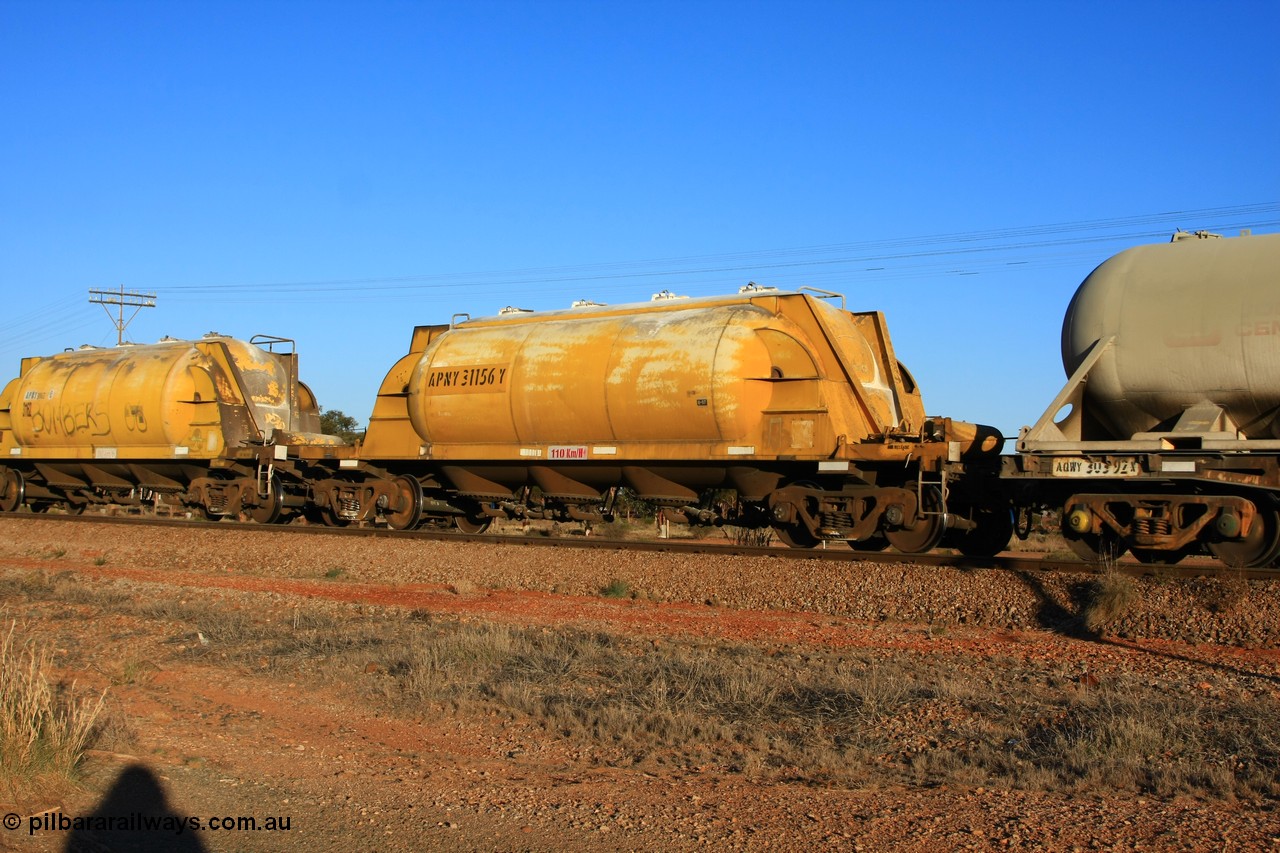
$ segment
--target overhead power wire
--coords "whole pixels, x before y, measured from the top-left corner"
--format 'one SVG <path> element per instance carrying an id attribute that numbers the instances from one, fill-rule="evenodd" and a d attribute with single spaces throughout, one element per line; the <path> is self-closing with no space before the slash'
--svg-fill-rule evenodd
<path id="1" fill-rule="evenodd" d="M 681 276 L 864 263 L 915 261 L 936 258 L 972 256 L 986 253 L 1023 252 L 1112 241 L 1151 239 L 1168 235 L 1170 228 L 1187 223 L 1208 223 L 1208 228 L 1227 229 L 1244 223 L 1260 229 L 1280 226 L 1280 201 L 1245 205 L 1172 211 L 1106 219 L 1078 220 L 1049 224 L 754 251 L 666 257 L 634 261 L 433 274 L 269 282 L 174 285 L 154 288 L 170 295 L 249 292 L 260 298 L 270 293 L 344 291 L 359 286 L 362 292 L 435 289 L 497 278 L 504 285 L 564 283 Z M 1133 230 L 1158 224 L 1163 230 Z"/>

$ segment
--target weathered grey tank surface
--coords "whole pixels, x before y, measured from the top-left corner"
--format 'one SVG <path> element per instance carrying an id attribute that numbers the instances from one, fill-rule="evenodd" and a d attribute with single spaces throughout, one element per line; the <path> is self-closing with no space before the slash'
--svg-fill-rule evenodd
<path id="1" fill-rule="evenodd" d="M 1169 243 L 1139 246 L 1120 253 L 1101 264 L 1079 287 L 1067 311 L 1062 332 L 1062 356 L 1067 375 L 1071 376 L 1092 356 L 1084 393 L 1084 408 L 1088 415 L 1081 440 L 1127 439 L 1149 433 L 1188 432 L 1234 436 L 1241 439 L 1280 439 L 1280 234 L 1220 238 L 1205 234 L 1179 234 Z"/>

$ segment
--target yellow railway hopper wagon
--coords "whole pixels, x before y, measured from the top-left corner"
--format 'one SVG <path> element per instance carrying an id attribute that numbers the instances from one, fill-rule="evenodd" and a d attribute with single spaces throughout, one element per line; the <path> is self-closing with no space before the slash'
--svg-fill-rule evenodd
<path id="1" fill-rule="evenodd" d="M 823 540 L 843 540 L 858 548 L 896 547 L 913 553 L 933 548 L 950 527 L 967 550 L 990 552 L 1006 545 L 1012 526 L 994 487 L 1002 438 L 993 428 L 927 416 L 916 383 L 895 356 L 882 313 L 848 312 L 839 294 L 792 292 L 751 287 L 731 296 L 687 299 L 661 294 L 649 303 L 611 306 L 588 304 L 562 311 L 532 312 L 509 309 L 497 316 L 415 328 L 409 353 L 390 370 L 380 389 L 360 456 L 360 465 L 385 477 L 381 506 L 394 527 L 447 519 L 467 531 L 482 531 L 493 517 L 608 518 L 620 486 L 661 505 L 674 520 L 773 528 L 789 545 L 812 546 Z M 711 490 L 734 490 L 733 499 L 706 500 Z"/>
<path id="2" fill-rule="evenodd" d="M 19 376 L 8 383 L 0 397 L 0 511 L 13 512 L 25 505 L 38 512 L 57 505 L 75 513 L 92 504 L 142 504 L 163 495 L 214 518 L 243 513 L 262 522 L 278 521 L 300 510 L 308 497 L 301 456 L 320 457 L 345 453 L 337 439 L 319 434 L 318 404 L 309 388 L 298 380 L 297 357 L 288 339 L 261 336 L 245 341 L 211 333 L 196 341 L 167 339 L 155 344 L 80 348 L 51 356 L 23 358 Z"/>

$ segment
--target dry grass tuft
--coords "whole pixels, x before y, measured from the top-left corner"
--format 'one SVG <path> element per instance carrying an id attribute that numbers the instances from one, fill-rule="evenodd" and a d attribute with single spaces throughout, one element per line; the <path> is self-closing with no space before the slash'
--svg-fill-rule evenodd
<path id="1" fill-rule="evenodd" d="M 611 598 L 628 598 L 631 594 L 631 587 L 629 583 L 623 580 L 615 578 L 606 585 L 600 589 L 601 596 Z"/>
<path id="2" fill-rule="evenodd" d="M 420 611 L 329 610 L 302 603 L 289 617 L 227 608 L 212 596 L 183 603 L 161 598 L 142 603 L 95 583 L 47 581 L 0 584 L 0 595 L 75 601 L 162 622 L 176 656 L 198 656 L 209 666 L 245 667 L 343 684 L 354 700 L 409 719 L 442 712 L 507 717 L 580 745 L 599 764 L 734 773 L 753 780 L 848 786 L 894 784 L 985 786 L 1033 790 L 1143 793 L 1165 797 L 1188 795 L 1215 799 L 1280 797 L 1280 738 L 1274 725 L 1280 706 L 1269 688 L 1213 694 L 1184 691 L 1121 672 L 1090 673 L 1087 690 L 1078 674 L 1011 657 L 983 660 L 888 654 L 878 650 L 777 649 L 667 638 L 659 642 L 597 631 L 459 620 Z"/>
<path id="3" fill-rule="evenodd" d="M 726 537 L 737 545 L 747 547 L 769 547 L 773 541 L 774 535 L 773 529 L 768 527 L 762 528 L 748 528 L 733 526 L 724 527 Z"/>
<path id="4" fill-rule="evenodd" d="M 75 695 L 74 687 L 63 692 L 50 684 L 47 673 L 51 670 L 51 654 L 48 648 L 29 640 L 22 642 L 18 640 L 16 622 L 11 622 L 0 643 L 0 774 L 7 779 L 29 779 L 48 774 L 71 777 L 94 732 L 95 722 L 103 706 L 105 691 L 95 698 Z"/>
<path id="5" fill-rule="evenodd" d="M 1090 631 L 1096 633 L 1123 617 L 1139 598 L 1139 592 L 1132 578 L 1116 569 L 1114 565 L 1109 564 L 1099 576 L 1092 582 L 1083 614 L 1085 627 Z"/>
<path id="6" fill-rule="evenodd" d="M 477 585 L 472 581 L 465 578 L 459 578 L 448 584 L 447 588 L 449 592 L 455 595 L 463 596 L 474 595 L 477 591 Z"/>

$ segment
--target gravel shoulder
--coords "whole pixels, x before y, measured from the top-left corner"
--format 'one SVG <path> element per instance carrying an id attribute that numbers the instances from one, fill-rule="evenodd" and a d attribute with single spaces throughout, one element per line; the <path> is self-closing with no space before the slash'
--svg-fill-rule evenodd
<path id="1" fill-rule="evenodd" d="M 389 614 L 421 613 L 429 619 L 607 632 L 655 644 L 681 643 L 758 649 L 786 655 L 824 654 L 1054 680 L 1090 689 L 1121 678 L 1204 699 L 1239 694 L 1280 707 L 1279 592 L 1272 584 L 1228 578 L 1140 583 L 1138 600 L 1101 632 L 1084 631 L 1079 615 L 1085 576 L 1028 576 L 870 563 L 838 568 L 823 562 L 294 536 L 250 532 L 62 524 L 26 519 L 0 519 L 0 578 L 11 582 L 3 614 L 55 648 L 60 680 L 84 690 L 108 690 L 112 737 L 89 757 L 78 785 L 0 791 L 0 809 L 23 818 L 20 831 L 0 833 L 0 849 L 63 850 L 72 836 L 60 830 L 27 835 L 27 820 L 41 813 L 88 816 L 129 779 L 142 775 L 148 808 L 174 815 L 290 817 L 289 832 L 187 832 L 157 846 L 155 832 L 78 835 L 72 849 L 170 849 L 179 837 L 191 849 L 579 850 L 772 849 L 1280 849 L 1280 820 L 1274 799 L 1161 796 L 1109 789 L 1052 791 L 970 784 L 828 784 L 751 776 L 714 764 L 625 765 L 517 715 L 434 709 L 418 714 L 391 714 L 369 698 L 385 680 L 388 663 L 374 656 L 339 679 L 276 670 L 190 654 L 204 639 L 179 618 L 106 611 L 98 603 L 20 594 L 21 584 L 69 576 L 93 590 L 156 603 L 201 601 L 232 616 L 249 613 L 283 623 L 315 608 L 353 624 Z M 635 598 L 606 598 L 599 592 L 614 580 L 624 582 Z M 1006 695 L 999 676 L 991 679 L 992 702 Z"/>

